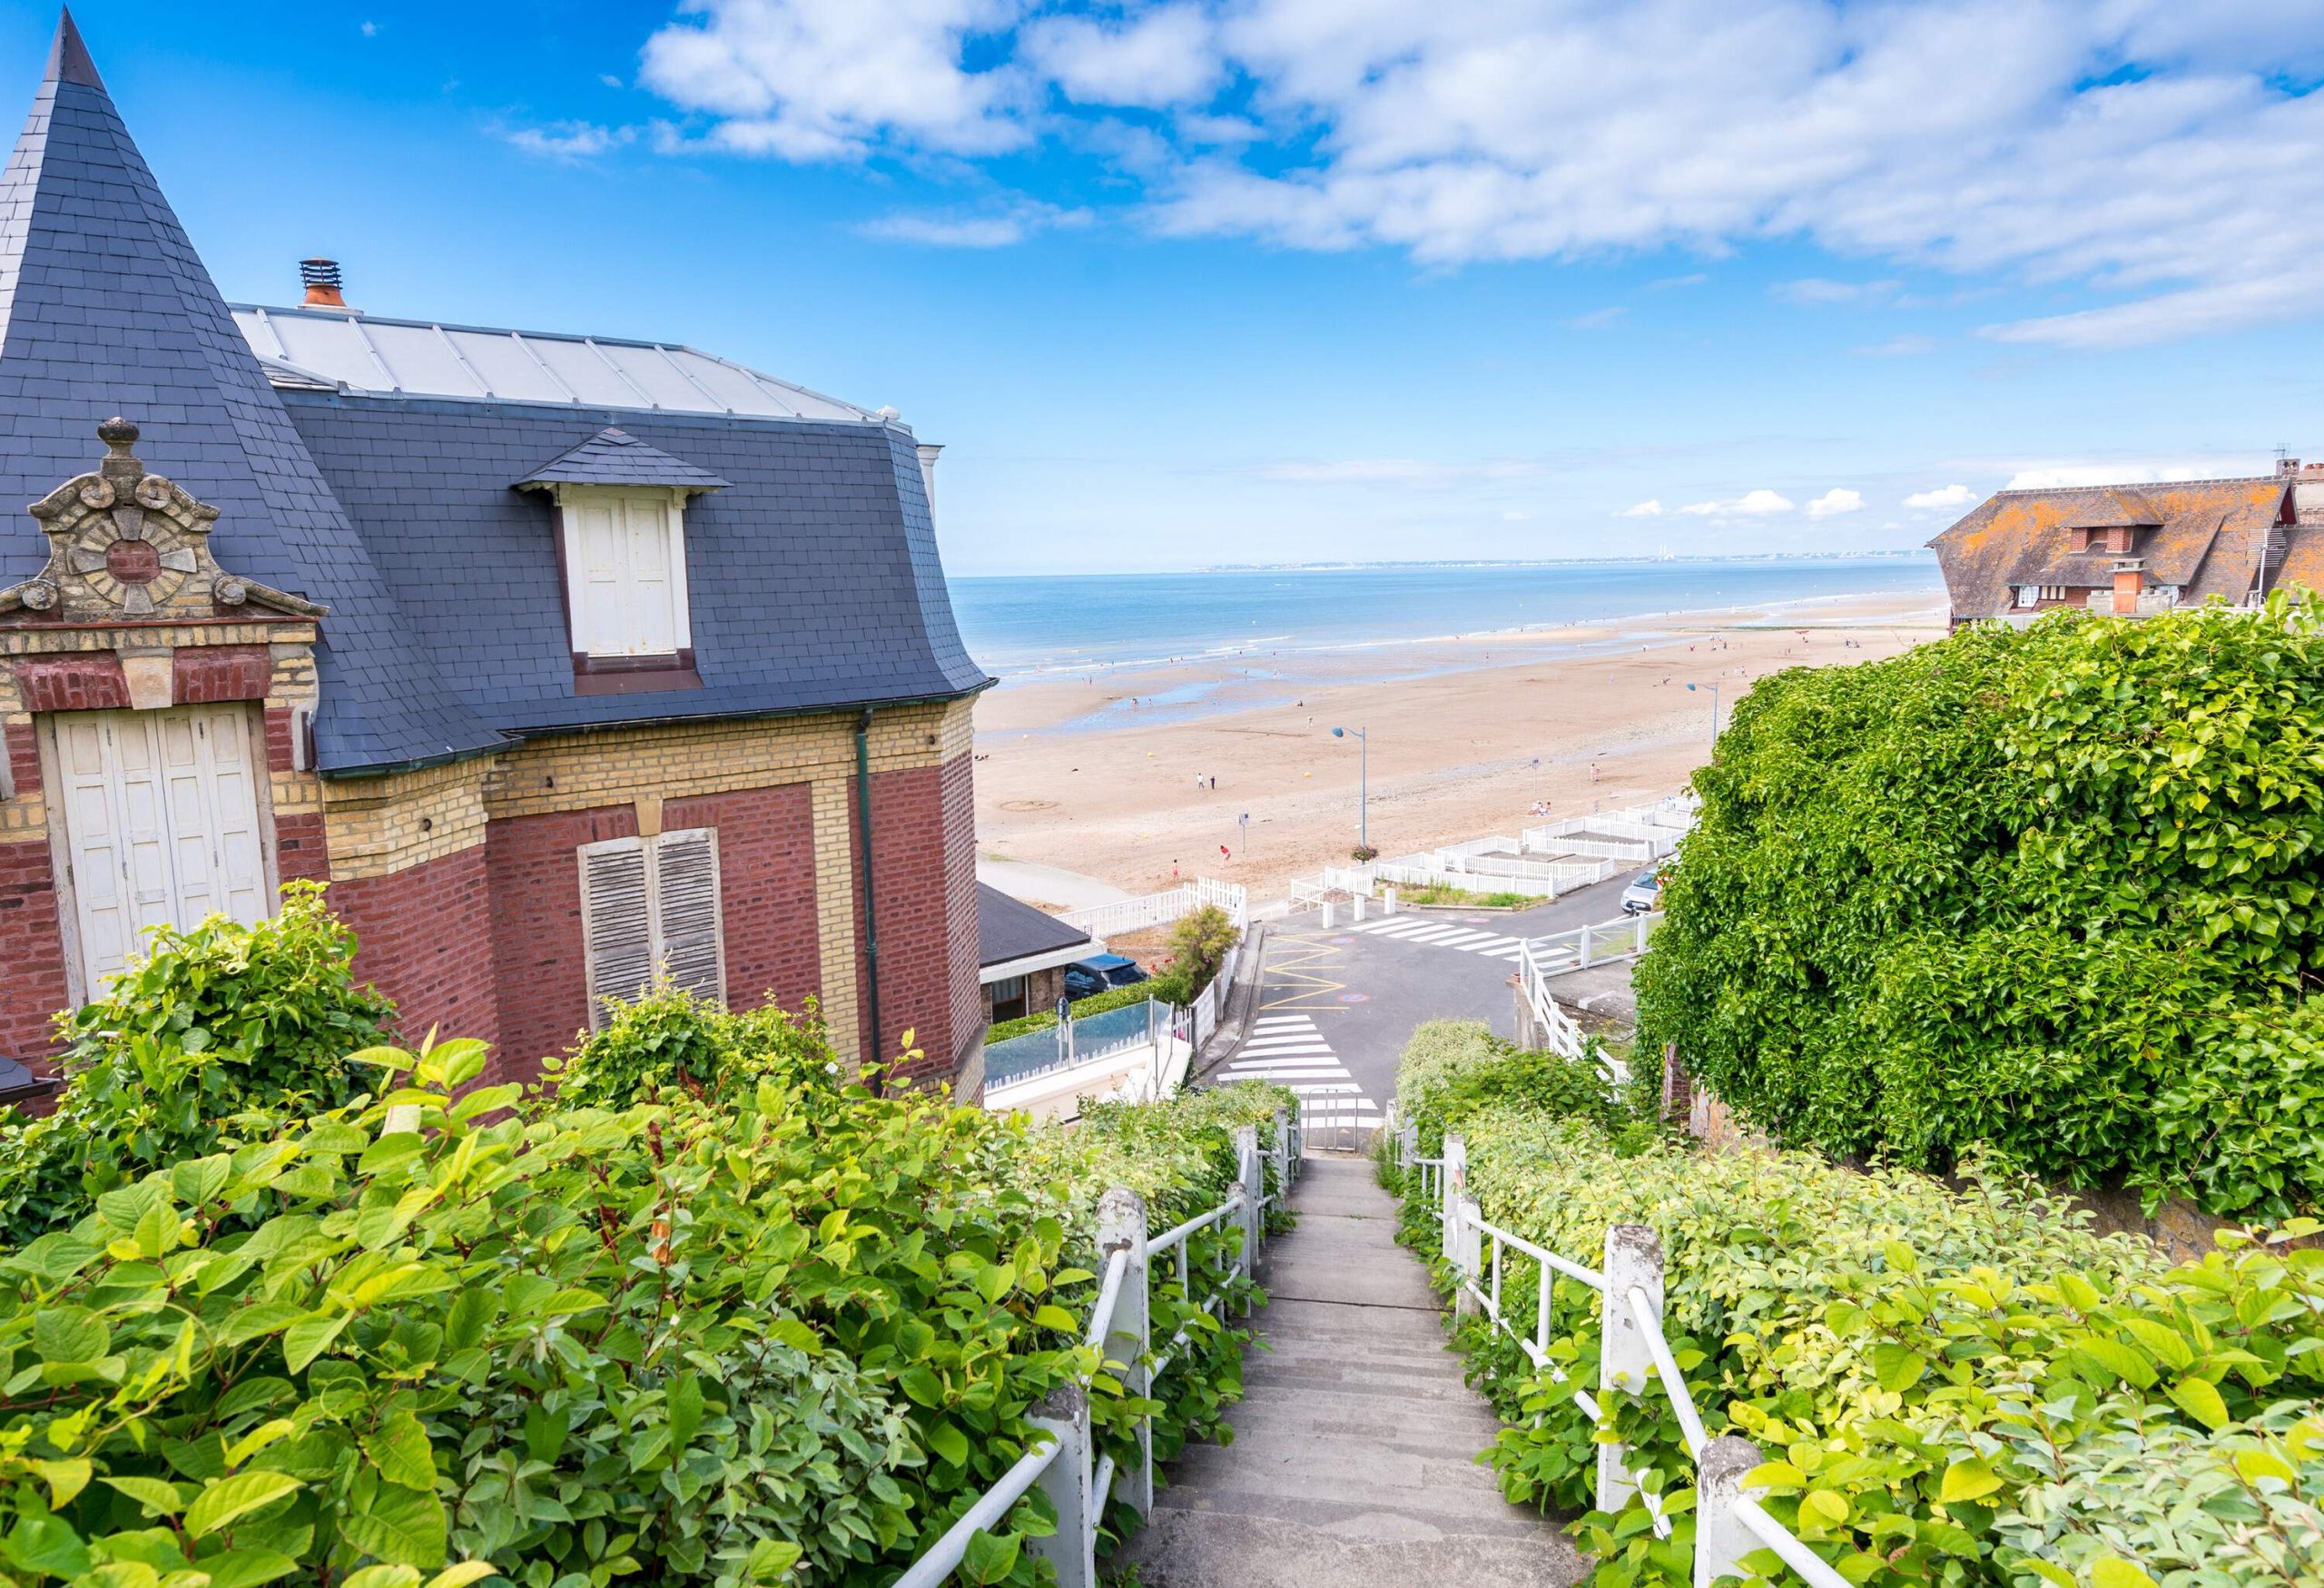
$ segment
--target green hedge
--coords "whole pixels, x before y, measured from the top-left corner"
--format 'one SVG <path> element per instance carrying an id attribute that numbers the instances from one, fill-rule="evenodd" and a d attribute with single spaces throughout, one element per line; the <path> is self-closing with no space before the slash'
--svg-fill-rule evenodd
<path id="1" fill-rule="evenodd" d="M 1076 1020 L 1138 1003 L 1157 996 L 1157 981 L 1151 979 L 1145 982 L 1108 990 L 1072 1002 L 1070 1008 Z M 1053 1028 L 1058 1021 L 1053 1007 L 991 1025 L 987 1031 L 986 1042 L 990 1044 L 1030 1031 Z"/>
<path id="2" fill-rule="evenodd" d="M 1891 660 L 1783 673 L 1756 684 L 1693 783 L 1704 807 L 1666 890 L 1667 918 L 1637 972 L 1643 1036 L 1679 1043 L 1692 1071 L 1781 1142 L 1942 1171 L 1981 1146 L 2053 1180 L 2189 1196 L 2214 1213 L 2268 1218 L 2314 1208 L 2324 1167 L 2324 1003 L 2310 991 L 2323 964 L 2324 626 L 2314 606 L 2276 599 L 2264 610 L 2191 609 L 2133 622 L 2061 613 L 2022 629 L 1981 624 Z"/>
<path id="3" fill-rule="evenodd" d="M 86 1215 L 0 1255 L 1 1579 L 85 1579 L 131 1588 L 231 1588 L 295 1577 L 342 1588 L 454 1588 L 496 1573 L 528 1588 L 598 1588 L 614 1582 L 888 1583 L 1023 1452 L 1030 1406 L 1097 1364 L 1079 1340 L 1097 1288 L 1093 1207 L 1107 1185 L 1130 1184 L 1163 1227 L 1214 1202 L 1234 1177 L 1233 1127 L 1270 1123 L 1291 1094 L 1257 1085 L 1094 1113 L 1071 1133 L 950 1104 L 941 1095 L 872 1096 L 829 1057 L 809 1021 L 716 1014 L 669 995 L 584 1045 L 562 1073 L 567 1096 L 478 1083 L 487 1053 L 474 1041 L 353 1055 L 372 1092 L 317 1112 L 244 1107 L 193 1153 L 101 1191 Z M 1163 1383 L 1154 1436 L 1162 1452 L 1210 1433 L 1238 1390 L 1241 1336 L 1165 1287 L 1154 1307 L 1157 1331 L 1189 1330 L 1193 1346 Z M 1041 1577 L 1021 1543 L 1050 1524 L 1037 1495 L 976 1544 L 965 1580 L 1031 1584 Z M 1102 1377 L 1092 1403 L 1102 1445 L 1126 1455 L 1139 1406 Z M 1224 1228 L 1196 1238 L 1197 1264 L 1240 1238 Z"/>
<path id="4" fill-rule="evenodd" d="M 2230 1236 L 2204 1263 L 2173 1268 L 2144 1240 L 2092 1233 L 2085 1216 L 2006 1174 L 1974 1171 L 1960 1190 L 1905 1169 L 1862 1174 L 1797 1151 L 1706 1155 L 1629 1123 L 1610 1134 L 1602 1112 L 1492 1099 L 1443 1079 L 1520 1063 L 1478 1041 L 1454 1055 L 1441 1031 L 1413 1058 L 1423 1130 L 1464 1135 L 1470 1188 L 1489 1219 L 1596 1267 L 1610 1225 L 1639 1222 L 1655 1228 L 1665 1250 L 1666 1332 L 1711 1433 L 1739 1432 L 1760 1446 L 1772 1511 L 1857 1584 L 2260 1584 L 2324 1581 L 2324 1253 L 2286 1244 L 2319 1228 L 2303 1219 L 2262 1240 Z M 1558 1386 L 1481 1321 L 1460 1327 L 1472 1376 L 1507 1425 L 1488 1460 L 1512 1498 L 1578 1513 L 1590 1506 L 1597 1434 L 1571 1403 L 1572 1384 L 1596 1388 L 1599 1297 L 1562 1278 L 1553 1287 L 1552 1353 L 1574 1383 Z M 1659 1391 L 1607 1408 L 1677 1519 L 1671 1540 L 1655 1541 L 1642 1504 L 1575 1524 L 1601 1584 L 1688 1582 L 1691 1565 L 1691 1468 Z M 1509 1258 L 1501 1292 L 1521 1332 L 1534 1324 L 1535 1272 L 1530 1259 Z M 1406 1239 L 1435 1258 L 1434 1208 L 1420 1207 L 1415 1176 L 1403 1221 Z M 1568 1065 L 1543 1054 L 1531 1061 L 1553 1076 Z M 1765 1555 L 1758 1566 L 1778 1583 L 1791 1579 Z"/>

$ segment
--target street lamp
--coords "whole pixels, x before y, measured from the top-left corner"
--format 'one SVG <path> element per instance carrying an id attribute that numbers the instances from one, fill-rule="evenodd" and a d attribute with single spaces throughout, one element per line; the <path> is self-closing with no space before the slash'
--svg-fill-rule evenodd
<path id="1" fill-rule="evenodd" d="M 1700 686 L 1709 690 L 1712 697 L 1711 745 L 1714 754 L 1718 730 L 1718 686 L 1716 681 Z M 1699 688 L 1696 683 L 1689 682 L 1685 687 L 1691 693 Z"/>
<path id="2" fill-rule="evenodd" d="M 1359 728 L 1353 731 L 1359 743 L 1360 772 L 1359 813 L 1359 848 L 1369 848 L 1366 805 L 1368 799 L 1368 742 L 1365 730 Z M 1344 738 L 1352 730 L 1335 725 L 1331 732 L 1335 738 Z"/>

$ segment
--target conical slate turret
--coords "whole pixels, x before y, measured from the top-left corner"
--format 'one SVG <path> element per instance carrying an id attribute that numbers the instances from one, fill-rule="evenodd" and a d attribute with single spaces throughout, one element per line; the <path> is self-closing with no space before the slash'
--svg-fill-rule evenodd
<path id="1" fill-rule="evenodd" d="M 94 463 L 96 425 L 116 413 L 140 425 L 144 462 L 222 511 L 212 541 L 221 564 L 330 607 L 322 633 L 317 751 L 323 768 L 387 764 L 468 752 L 499 741 L 451 692 L 400 620 L 387 585 L 320 473 L 123 124 L 69 13 L 61 17 L 44 81 L 0 182 L 0 431 L 12 444 L 0 457 L 0 502 L 29 503 Z M 31 576 L 43 562 L 41 537 L 22 518 L 13 529 L 0 520 L 0 586 Z"/>

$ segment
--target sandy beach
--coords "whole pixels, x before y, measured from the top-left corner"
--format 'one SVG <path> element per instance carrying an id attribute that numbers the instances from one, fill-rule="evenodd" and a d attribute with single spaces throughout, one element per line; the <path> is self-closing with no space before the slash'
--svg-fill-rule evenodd
<path id="1" fill-rule="evenodd" d="M 977 705 L 976 780 L 980 853 L 1081 873 L 1136 892 L 1204 873 L 1246 883 L 1258 900 L 1278 895 L 1290 879 L 1345 861 L 1358 836 L 1359 727 L 1368 735 L 1368 841 L 1388 855 L 1535 824 L 1534 803 L 1546 800 L 1553 818 L 1676 792 L 1709 753 L 1714 683 L 1722 721 L 1754 680 L 1794 666 L 1843 664 L 1895 655 L 1944 633 L 1942 601 L 1920 595 L 1848 598 L 1286 656 L 1248 655 L 1001 686 Z"/>

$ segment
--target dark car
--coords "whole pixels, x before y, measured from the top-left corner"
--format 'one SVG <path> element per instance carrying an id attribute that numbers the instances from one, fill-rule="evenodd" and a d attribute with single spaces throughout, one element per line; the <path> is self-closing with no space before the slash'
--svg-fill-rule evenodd
<path id="1" fill-rule="evenodd" d="M 1149 980 L 1147 973 L 1128 956 L 1108 953 L 1090 957 L 1066 966 L 1064 973 L 1065 992 L 1068 999 L 1077 1001 L 1112 989 L 1134 985 Z"/>

